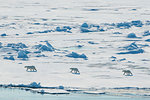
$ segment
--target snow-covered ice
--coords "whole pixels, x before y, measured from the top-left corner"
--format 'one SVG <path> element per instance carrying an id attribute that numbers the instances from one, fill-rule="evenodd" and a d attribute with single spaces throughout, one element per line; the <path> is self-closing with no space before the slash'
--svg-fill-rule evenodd
<path id="1" fill-rule="evenodd" d="M 71 87 L 90 88 L 92 87 L 97 88 L 108 87 L 106 88 L 121 87 L 149 87 L 150 81 L 148 80 L 150 77 L 150 48 L 149 44 L 150 34 L 150 26 L 149 15 L 150 11 L 149 0 L 125 0 L 110 0 L 112 1 L 104 0 L 35 0 L 1 0 L 0 5 L 0 69 L 0 84 L 28 84 L 32 82 L 40 83 L 44 86 L 60 86 Z M 36 66 L 37 72 L 26 72 L 25 66 L 29 66 L 32 65 Z M 78 68 L 80 71 L 80 75 L 71 74 L 69 68 Z M 124 76 L 121 70 L 127 70 L 132 70 L 133 76 Z"/>

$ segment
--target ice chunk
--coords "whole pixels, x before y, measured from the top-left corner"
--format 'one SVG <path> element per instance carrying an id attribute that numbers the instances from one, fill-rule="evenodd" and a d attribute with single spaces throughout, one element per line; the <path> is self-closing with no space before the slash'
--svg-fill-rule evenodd
<path id="1" fill-rule="evenodd" d="M 131 21 L 131 25 L 133 25 L 137 27 L 142 27 L 144 24 L 139 20 L 135 20 L 137 21 Z"/>
<path id="2" fill-rule="evenodd" d="M 82 59 L 87 60 L 87 56 L 85 54 L 81 54 L 81 55 L 74 52 L 71 53 L 65 56 L 68 56 L 66 57 L 77 58 L 84 58 Z"/>
<path id="3" fill-rule="evenodd" d="M 130 10 L 137 11 L 135 10 L 138 10 L 134 8 Z"/>
<path id="4" fill-rule="evenodd" d="M 135 42 L 134 42 L 129 45 L 122 48 L 125 48 L 127 50 L 134 50 L 139 48 Z"/>
<path id="5" fill-rule="evenodd" d="M 36 57 L 46 57 L 43 53 L 42 55 L 38 54 L 40 55 L 36 55 Z"/>
<path id="6" fill-rule="evenodd" d="M 89 11 L 99 11 L 99 9 L 95 8 L 91 8 L 93 9 L 84 9 L 82 10 Z"/>
<path id="7" fill-rule="evenodd" d="M 28 32 L 25 34 L 35 34 L 32 32 Z"/>
<path id="8" fill-rule="evenodd" d="M 2 48 L 2 43 L 0 41 L 0 48 Z"/>
<path id="9" fill-rule="evenodd" d="M 24 53 L 28 54 L 32 52 L 25 50 L 24 51 L 23 49 Z"/>
<path id="10" fill-rule="evenodd" d="M 144 41 L 149 42 L 150 42 L 150 39 L 148 39 Z"/>
<path id="11" fill-rule="evenodd" d="M 144 50 L 143 49 L 140 49 L 131 51 L 126 52 L 122 52 L 116 54 L 135 54 L 144 53 Z"/>
<path id="12" fill-rule="evenodd" d="M 148 19 L 145 24 L 146 25 L 150 25 L 150 21 Z"/>
<path id="13" fill-rule="evenodd" d="M 117 32 L 112 33 L 115 34 L 121 34 L 123 33 Z"/>
<path id="14" fill-rule="evenodd" d="M 7 47 L 15 48 L 19 48 L 23 49 L 24 48 L 28 48 L 24 43 L 20 43 L 14 44 L 16 43 L 9 43 L 8 42 Z"/>
<path id="15" fill-rule="evenodd" d="M 121 58 L 123 59 L 119 59 L 119 61 L 123 61 L 127 59 L 125 58 Z"/>
<path id="16" fill-rule="evenodd" d="M 84 46 L 85 45 L 77 45 L 78 48 L 80 48 Z"/>
<path id="17" fill-rule="evenodd" d="M 46 93 L 45 92 L 43 89 L 39 92 L 42 94 Z"/>
<path id="18" fill-rule="evenodd" d="M 99 44 L 92 41 L 88 41 L 89 44 Z"/>
<path id="19" fill-rule="evenodd" d="M 53 50 L 55 50 L 55 48 L 47 41 L 45 41 L 48 47 L 52 49 Z"/>
<path id="20" fill-rule="evenodd" d="M 95 32 L 101 31 L 100 29 L 99 31 L 99 26 L 97 25 L 92 25 L 94 24 L 88 25 L 87 23 L 83 23 L 80 27 L 81 34 L 82 33 Z"/>
<path id="21" fill-rule="evenodd" d="M 3 59 L 11 60 L 15 60 L 13 56 L 12 55 L 8 57 L 4 57 Z"/>
<path id="22" fill-rule="evenodd" d="M 8 36 L 4 33 L 2 34 L 0 35 L 2 36 Z"/>
<path id="23" fill-rule="evenodd" d="M 144 36 L 149 36 L 150 34 L 150 32 L 149 31 L 145 31 L 143 35 Z"/>
<path id="24" fill-rule="evenodd" d="M 134 42 L 132 43 L 128 46 L 122 47 L 126 50 L 129 50 L 125 52 L 116 53 L 119 54 L 133 54 L 144 53 L 144 50 L 137 46 L 138 45 Z"/>
<path id="25" fill-rule="evenodd" d="M 42 45 L 39 49 L 39 50 L 44 51 L 51 51 L 52 53 L 53 50 L 45 45 Z"/>
<path id="26" fill-rule="evenodd" d="M 39 44 L 34 46 L 36 50 L 37 49 L 38 49 L 42 47 L 42 44 Z"/>
<path id="27" fill-rule="evenodd" d="M 36 88 L 41 87 L 40 83 L 33 82 L 29 84 L 29 88 L 30 87 Z"/>
<path id="28" fill-rule="evenodd" d="M 17 58 L 28 58 L 27 53 L 26 55 L 25 51 L 22 51 L 22 50 L 18 52 L 18 54 Z"/>
<path id="29" fill-rule="evenodd" d="M 83 23 L 81 26 L 81 27 L 88 28 L 89 27 L 87 23 Z"/>
<path id="30" fill-rule="evenodd" d="M 64 26 L 62 27 L 69 30 L 73 29 L 69 26 Z"/>
<path id="31" fill-rule="evenodd" d="M 59 86 L 58 89 L 64 89 L 64 86 Z"/>
<path id="32" fill-rule="evenodd" d="M 48 41 L 44 41 L 46 42 L 46 45 L 41 44 L 37 45 L 35 45 L 35 49 L 39 49 L 40 50 L 35 53 L 40 53 L 40 51 L 51 51 L 51 52 L 55 50 L 55 49 Z"/>
<path id="33" fill-rule="evenodd" d="M 92 31 L 86 28 L 80 28 L 80 30 L 83 34 L 84 33 L 92 32 Z"/>
<path id="34" fill-rule="evenodd" d="M 6 53 L 9 54 L 13 54 L 10 52 Z"/>
<path id="35" fill-rule="evenodd" d="M 99 31 L 103 32 L 104 31 L 105 31 L 102 27 Z"/>
<path id="36" fill-rule="evenodd" d="M 117 23 L 116 26 L 117 28 L 124 29 L 128 29 L 132 27 L 133 26 L 138 27 L 142 27 L 144 25 L 140 20 L 136 20 L 136 21 L 127 22 Z"/>
<path id="37" fill-rule="evenodd" d="M 66 32 L 67 30 L 68 29 L 58 27 L 57 26 L 55 31 L 62 32 Z"/>
<path id="38" fill-rule="evenodd" d="M 118 57 L 112 56 L 110 58 L 116 59 Z"/>
<path id="39" fill-rule="evenodd" d="M 39 44 L 40 45 L 35 45 L 36 49 L 39 49 L 39 51 L 51 51 L 52 52 L 54 50 L 45 45 Z"/>
<path id="40" fill-rule="evenodd" d="M 56 27 L 55 31 L 60 32 L 64 32 L 73 33 L 70 31 L 72 28 L 68 26 L 65 26 L 61 27 Z"/>
<path id="41" fill-rule="evenodd" d="M 112 61 L 116 61 L 117 57 L 113 56 L 111 56 L 110 59 Z"/>
<path id="42" fill-rule="evenodd" d="M 52 31 L 53 30 L 46 30 L 42 31 L 38 31 L 35 33 L 48 33 Z"/>
<path id="43" fill-rule="evenodd" d="M 129 22 L 125 22 L 121 23 L 117 23 L 116 27 L 122 29 L 127 29 L 131 27 L 131 23 Z"/>
<path id="44" fill-rule="evenodd" d="M 36 51 L 33 53 L 41 53 L 41 51 Z"/>
<path id="45" fill-rule="evenodd" d="M 127 38 L 136 38 L 136 37 L 135 33 L 131 33 L 127 35 Z"/>
<path id="46" fill-rule="evenodd" d="M 39 23 L 32 23 L 35 25 L 42 25 Z"/>

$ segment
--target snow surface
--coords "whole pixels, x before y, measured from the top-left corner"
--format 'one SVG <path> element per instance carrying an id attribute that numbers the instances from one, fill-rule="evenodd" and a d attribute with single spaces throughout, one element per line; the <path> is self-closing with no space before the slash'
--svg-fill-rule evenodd
<path id="1" fill-rule="evenodd" d="M 150 81 L 150 51 L 149 42 L 145 41 L 150 38 L 150 23 L 149 18 L 150 11 L 149 0 L 78 0 L 10 0 L 0 0 L 0 69 L 0 84 L 28 84 L 32 82 L 41 83 L 42 86 L 55 86 L 78 87 L 86 88 L 91 87 L 99 88 L 104 87 L 149 87 Z M 73 52 L 80 54 L 84 54 L 89 58 L 86 60 L 76 57 L 67 57 L 66 55 L 70 54 Z M 128 46 L 134 41 L 138 47 L 133 51 L 122 48 Z M 25 66 L 29 66 L 34 65 L 38 72 L 26 72 Z M 122 72 L 123 69 L 131 70 L 134 76 L 124 76 Z M 69 68 L 78 68 L 80 71 L 80 75 L 71 74 Z M 134 33 L 138 38 L 127 38 L 129 33 Z M 11 56 L 16 60 L 9 60 Z M 113 56 L 117 58 L 114 59 L 110 58 Z M 83 47 L 75 47 L 80 45 Z M 7 59 L 3 58 L 7 57 Z M 127 54 L 120 54 L 125 53 Z"/>

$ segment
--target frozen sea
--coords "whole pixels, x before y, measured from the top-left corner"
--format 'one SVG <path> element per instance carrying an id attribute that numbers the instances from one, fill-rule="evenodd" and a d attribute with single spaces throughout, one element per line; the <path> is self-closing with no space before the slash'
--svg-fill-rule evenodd
<path id="1" fill-rule="evenodd" d="M 0 100 L 149 100 L 149 98 L 135 97 L 129 97 L 113 96 L 97 95 L 91 95 L 81 94 L 77 94 L 61 95 L 43 95 L 29 92 L 16 89 L 6 89 L 0 88 Z"/>
<path id="2" fill-rule="evenodd" d="M 0 84 L 24 84 L 28 85 L 33 82 L 36 82 L 46 87 L 56 87 L 61 86 L 68 87 L 96 89 L 103 88 L 129 87 L 148 88 L 150 87 L 150 66 L 150 5 L 150 0 L 77 0 L 0 0 L 0 80 Z M 58 99 L 59 96 L 32 94 L 19 91 L 20 90 L 0 90 L 1 99 L 3 98 L 1 94 L 8 95 L 10 92 L 9 96 L 5 96 L 5 98 L 10 97 L 15 98 L 20 97 L 17 95 L 26 96 L 20 99 L 25 100 L 29 97 L 46 98 L 51 98 Z M 25 66 L 33 66 L 38 70 L 36 72 L 26 71 Z M 89 96 L 89 98 L 109 99 L 112 97 L 106 96 Z M 80 74 L 74 74 L 70 73 L 70 68 L 78 68 Z M 138 91 L 138 95 L 150 95 L 150 90 L 146 91 Z M 133 74 L 132 76 L 128 75 L 123 75 L 123 70 L 130 70 Z M 69 98 L 78 97 L 78 95 L 68 95 L 63 97 L 67 99 Z M 88 96 L 79 96 L 81 99 L 88 98 Z M 128 99 L 134 100 L 134 98 L 128 98 Z M 140 98 L 136 98 L 136 100 L 140 100 Z M 136 93 L 136 91 L 129 91 Z"/>

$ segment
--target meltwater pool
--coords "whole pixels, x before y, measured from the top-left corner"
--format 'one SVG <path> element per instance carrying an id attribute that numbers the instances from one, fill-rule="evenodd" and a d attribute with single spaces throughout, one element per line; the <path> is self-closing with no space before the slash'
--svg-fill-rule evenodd
<path id="1" fill-rule="evenodd" d="M 60 95 L 56 95 L 44 94 L 44 95 L 36 93 L 31 93 L 30 91 L 26 91 L 17 89 L 1 88 L 0 89 L 0 100 L 150 100 L 150 98 L 134 97 L 125 97 L 115 96 L 99 95 L 95 95 L 79 94 L 74 94 Z"/>

